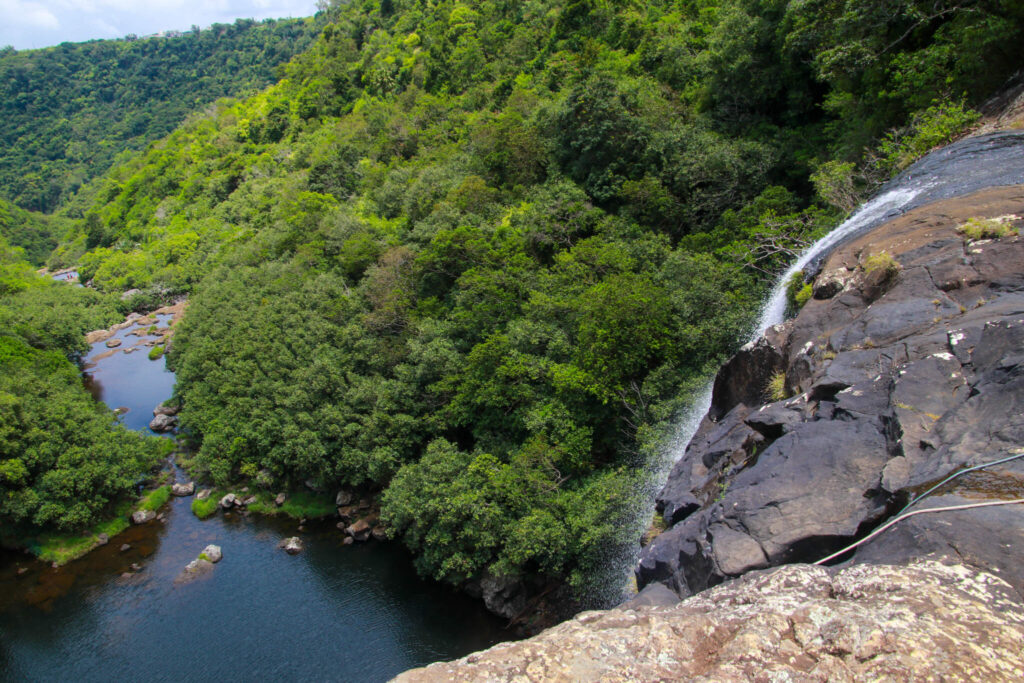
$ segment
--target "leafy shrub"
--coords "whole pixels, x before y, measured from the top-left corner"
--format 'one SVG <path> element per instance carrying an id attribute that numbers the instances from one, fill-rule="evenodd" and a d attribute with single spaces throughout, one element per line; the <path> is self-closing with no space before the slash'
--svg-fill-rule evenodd
<path id="1" fill-rule="evenodd" d="M 878 152 L 880 156 L 876 163 L 891 176 L 896 174 L 933 149 L 947 143 L 962 133 L 979 119 L 981 114 L 965 107 L 964 103 L 938 102 L 930 107 L 915 114 L 908 126 L 889 132 L 879 145 Z"/>

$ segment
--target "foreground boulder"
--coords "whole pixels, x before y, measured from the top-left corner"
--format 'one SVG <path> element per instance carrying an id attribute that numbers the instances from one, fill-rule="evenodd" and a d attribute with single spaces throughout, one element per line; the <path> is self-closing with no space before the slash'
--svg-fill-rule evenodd
<path id="1" fill-rule="evenodd" d="M 671 606 L 586 612 L 529 640 L 502 644 L 453 662 L 436 664 L 401 674 L 396 681 L 626 681 L 692 680 L 709 681 L 835 681 L 918 680 L 1019 681 L 1024 667 L 1024 618 L 1018 596 L 1002 579 L 961 566 L 921 560 L 909 566 L 858 565 L 839 571 L 808 565 L 793 565 L 766 572 L 754 573 Z"/>
<path id="2" fill-rule="evenodd" d="M 229 510 L 238 505 L 238 500 L 236 494 L 230 493 L 222 497 L 219 502 L 219 506 L 225 510 Z"/>

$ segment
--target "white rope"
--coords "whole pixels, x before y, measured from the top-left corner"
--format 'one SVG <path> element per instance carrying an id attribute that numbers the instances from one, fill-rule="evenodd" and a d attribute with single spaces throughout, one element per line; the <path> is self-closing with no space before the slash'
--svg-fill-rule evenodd
<path id="1" fill-rule="evenodd" d="M 922 509 L 909 512 L 894 518 L 864 538 L 814 563 L 816 565 L 820 565 L 832 560 L 872 539 L 900 521 L 915 515 L 928 513 L 952 511 L 1017 504 L 1024 504 L 1024 497 L 1012 500 L 998 501 L 992 501 L 961 505 Z"/>

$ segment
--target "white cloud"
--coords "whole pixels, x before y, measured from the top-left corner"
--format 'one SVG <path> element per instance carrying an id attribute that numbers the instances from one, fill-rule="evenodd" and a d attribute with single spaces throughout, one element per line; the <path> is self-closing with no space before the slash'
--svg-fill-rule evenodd
<path id="1" fill-rule="evenodd" d="M 0 15 L 5 23 L 9 23 L 14 26 L 23 26 L 37 29 L 56 30 L 60 28 L 60 22 L 54 14 L 40 3 L 22 0 L 0 0 Z"/>
<path id="2" fill-rule="evenodd" d="M 166 30 L 186 30 L 193 25 L 208 26 L 213 23 L 231 23 L 238 18 L 252 18 L 256 19 L 311 16 L 316 10 L 316 0 L 207 0 L 200 2 L 193 0 L 46 0 L 0 0 L 0 46 L 10 44 L 20 49 L 52 45 L 65 41 L 80 41 L 98 38 L 120 37 L 130 33 L 146 35 Z"/>

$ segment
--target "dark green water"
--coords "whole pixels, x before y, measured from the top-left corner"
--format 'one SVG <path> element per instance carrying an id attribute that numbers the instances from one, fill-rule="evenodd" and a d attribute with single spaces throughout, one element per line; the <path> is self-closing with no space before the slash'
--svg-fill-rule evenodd
<path id="1" fill-rule="evenodd" d="M 299 534 L 294 522 L 232 515 L 200 521 L 188 510 L 191 498 L 171 499 L 166 521 L 133 528 L 87 556 L 56 570 L 13 551 L 0 555 L 0 681 L 230 680 L 377 681 L 435 660 L 455 658 L 512 637 L 476 601 L 416 577 L 409 556 L 398 545 L 378 542 L 343 547 L 341 534 L 329 522 Z M 170 395 L 174 379 L 162 361 L 148 361 L 146 346 L 131 354 L 113 353 L 92 368 L 95 392 L 110 405 L 130 408 L 123 420 L 131 427 L 144 429 L 156 404 Z M 222 546 L 224 557 L 209 577 L 184 585 L 174 585 L 175 576 L 210 542 Z M 276 548 L 279 539 L 300 534 L 307 548 L 293 557 Z M 122 579 L 134 562 L 143 569 Z M 124 542 L 133 546 L 127 553 L 119 550 Z M 101 342 L 91 356 L 107 350 Z M 30 570 L 18 576 L 19 566 Z"/>

